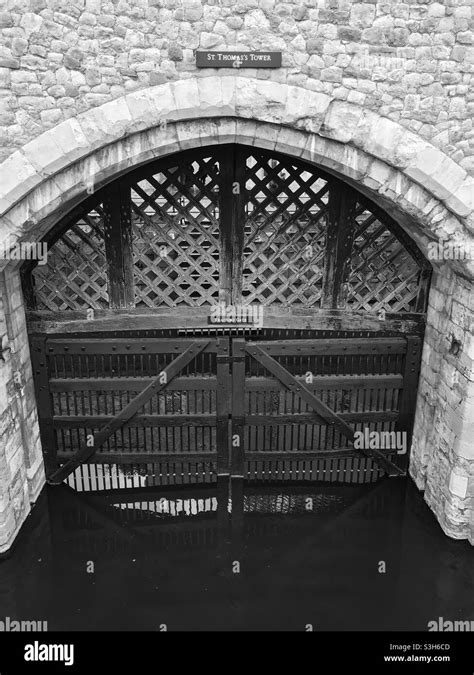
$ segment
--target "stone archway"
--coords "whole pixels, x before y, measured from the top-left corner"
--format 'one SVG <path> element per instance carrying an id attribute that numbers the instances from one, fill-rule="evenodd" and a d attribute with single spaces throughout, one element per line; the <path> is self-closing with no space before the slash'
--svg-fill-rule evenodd
<path id="1" fill-rule="evenodd" d="M 209 77 L 162 85 L 130 94 L 77 116 L 34 139 L 0 165 L 2 177 L 0 240 L 7 247 L 18 241 L 39 241 L 62 215 L 83 199 L 88 188 L 101 186 L 130 168 L 160 156 L 199 145 L 228 142 L 254 145 L 301 157 L 354 184 L 395 217 L 428 257 L 430 242 L 450 242 L 468 248 L 474 228 L 473 179 L 442 152 L 399 125 L 357 106 L 332 100 L 328 96 L 299 88 L 245 77 Z M 470 444 L 474 398 L 472 387 L 472 336 L 470 330 L 472 302 L 469 286 L 474 267 L 471 260 L 432 261 L 435 269 L 417 407 L 411 473 L 448 535 L 473 539 L 474 453 Z M 43 483 L 34 400 L 31 393 L 31 374 L 18 270 L 13 263 L 3 262 L 4 316 L 0 318 L 7 363 L 2 366 L 4 383 L 15 383 L 15 373 L 19 373 L 16 414 L 4 423 L 7 446 L 0 460 L 5 464 L 7 481 L 17 480 L 7 499 L 0 551 L 8 548 Z"/>

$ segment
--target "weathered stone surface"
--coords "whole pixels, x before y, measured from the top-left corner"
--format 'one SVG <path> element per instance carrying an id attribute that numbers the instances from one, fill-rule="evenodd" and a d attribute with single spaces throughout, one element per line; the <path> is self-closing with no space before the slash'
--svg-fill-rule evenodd
<path id="1" fill-rule="evenodd" d="M 0 211 L 3 212 L 7 206 L 14 204 L 18 199 L 41 181 L 41 177 L 37 173 L 35 169 L 21 152 L 15 152 L 4 161 L 0 166 Z"/>
<path id="2" fill-rule="evenodd" d="M 472 87 L 472 6 L 470 1 L 401 3 L 366 1 L 275 3 L 271 0 L 236 0 L 232 7 L 227 3 L 163 3 L 102 3 L 98 0 L 58 5 L 56 0 L 33 0 L 15 3 L 15 11 L 0 11 L 0 162 L 0 212 L 23 199 L 0 220 L 0 237 L 34 232 L 41 236 L 44 218 L 69 199 L 79 198 L 81 176 L 105 179 L 137 162 L 206 142 L 245 142 L 301 156 L 358 182 L 408 220 L 402 224 L 424 251 L 429 240 L 469 241 L 474 233 L 473 202 L 474 141 Z M 461 409 L 455 425 L 452 399 L 472 401 L 472 339 L 468 331 L 472 307 L 472 290 L 464 284 L 473 274 L 472 260 L 448 265 L 436 262 L 413 445 L 411 472 L 448 535 L 474 539 L 474 514 L 463 503 L 464 484 L 474 497 L 472 443 L 472 408 Z M 21 468 L 21 438 L 17 430 L 9 432 L 7 453 L 0 447 L 0 469 L 18 492 L 0 522 L 0 548 L 8 546 L 28 511 L 28 497 L 36 496 L 44 480 L 36 435 L 26 449 L 25 467 Z M 192 50 L 197 49 L 281 49 L 285 55 L 282 69 L 265 71 L 196 71 Z M 15 325 L 20 323 L 21 293 L 12 276 L 8 292 Z M 2 366 L 0 370 L 0 431 L 5 410 L 11 417 Z M 447 353 L 446 337 L 451 333 L 464 345 L 459 359 Z M 36 422 L 28 419 L 27 430 L 36 429 Z M 4 314 L 0 307 L 0 337 Z M 2 461 L 10 464 L 4 474 Z"/>
<path id="3" fill-rule="evenodd" d="M 330 106 L 328 112 L 325 117 L 323 126 L 320 132 L 323 136 L 345 143 L 350 142 L 354 134 L 362 114 L 362 108 L 343 102 L 334 101 Z"/>
<path id="4" fill-rule="evenodd" d="M 28 73 L 32 70 L 66 70 L 68 83 L 76 88 L 71 95 L 75 100 L 64 105 L 79 113 L 125 92 L 178 79 L 195 71 L 191 50 L 196 48 L 249 49 L 260 48 L 283 49 L 285 66 L 281 72 L 259 73 L 261 78 L 284 79 L 289 83 L 334 94 L 336 98 L 354 103 L 362 102 L 357 97 L 373 85 L 373 96 L 364 99 L 363 105 L 409 127 L 417 121 L 432 129 L 427 140 L 440 139 L 436 144 L 471 172 L 474 159 L 472 143 L 459 139 L 454 143 L 444 143 L 434 127 L 446 123 L 449 129 L 460 119 L 468 120 L 473 117 L 465 99 L 472 87 L 472 73 L 464 67 L 472 61 L 470 54 L 472 7 L 464 0 L 452 10 L 439 3 L 429 3 L 421 8 L 414 4 L 377 2 L 372 0 L 320 6 L 301 5 L 295 0 L 285 4 L 239 0 L 231 7 L 204 4 L 196 0 L 171 8 L 159 3 L 149 6 L 147 20 L 137 21 L 139 10 L 125 3 L 113 4 L 102 14 L 97 0 L 58 13 L 58 20 L 50 20 L 56 10 L 53 0 L 37 0 L 33 3 L 21 5 L 17 14 L 7 11 L 0 14 L 0 29 L 16 31 L 6 35 L 5 52 L 0 42 L 0 57 L 4 68 Z M 15 118 L 7 115 L 0 118 L 0 135 L 8 140 L 2 151 L 4 157 L 15 150 Z M 415 78 L 418 101 L 412 96 L 405 100 L 394 85 L 401 78 L 403 83 Z M 432 77 L 432 92 L 419 95 L 422 74 Z M 24 121 L 25 132 L 31 140 L 35 124 Z M 15 86 L 12 92 L 17 96 L 30 95 L 22 88 Z M 149 37 L 154 26 L 157 34 L 152 47 Z M 449 88 L 454 85 L 466 88 L 455 93 Z M 156 53 L 150 58 L 144 53 L 154 49 Z M 353 80 L 349 88 L 344 85 L 344 79 Z M 36 105 L 41 111 L 47 108 L 38 101 Z M 320 57 L 321 62 L 309 59 L 313 55 Z M 32 105 L 28 116 L 36 116 Z M 90 88 L 78 92 L 80 85 Z"/>
<path id="5" fill-rule="evenodd" d="M 289 87 L 288 91 L 286 107 L 283 117 L 288 123 L 299 127 L 303 126 L 306 129 L 314 133 L 319 131 L 330 103 L 331 99 L 325 94 L 318 92 L 305 91 L 297 87 Z"/>
<path id="6" fill-rule="evenodd" d="M 182 61 L 183 59 L 183 51 L 180 45 L 175 43 L 171 44 L 168 48 L 168 56 L 170 60 L 175 61 Z"/>

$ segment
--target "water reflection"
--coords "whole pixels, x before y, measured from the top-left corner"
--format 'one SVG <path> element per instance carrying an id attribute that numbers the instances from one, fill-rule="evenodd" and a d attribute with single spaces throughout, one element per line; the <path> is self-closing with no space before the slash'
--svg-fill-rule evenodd
<path id="1" fill-rule="evenodd" d="M 474 550 L 465 542 L 448 540 L 410 481 L 395 478 L 368 485 L 309 484 L 296 486 L 244 485 L 242 481 L 223 478 L 213 485 L 80 493 L 65 485 L 47 490 L 34 510 L 11 557 L 0 563 L 0 614 L 11 618 L 47 620 L 50 629 L 83 630 L 158 630 L 163 623 L 171 630 L 272 629 L 304 630 L 306 623 L 318 630 L 403 630 L 426 630 L 427 622 L 436 618 L 474 620 Z M 385 561 L 386 573 L 379 573 L 380 562 Z"/>

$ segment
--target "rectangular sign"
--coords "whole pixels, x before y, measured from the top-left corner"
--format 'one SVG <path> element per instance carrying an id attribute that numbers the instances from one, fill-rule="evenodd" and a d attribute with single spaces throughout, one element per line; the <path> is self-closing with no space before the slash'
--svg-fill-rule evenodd
<path id="1" fill-rule="evenodd" d="M 196 65 L 199 69 L 208 67 L 213 68 L 276 68 L 281 67 L 282 57 L 282 53 L 275 51 L 248 52 L 236 51 L 223 52 L 217 51 L 196 51 Z"/>
<path id="2" fill-rule="evenodd" d="M 259 327 L 263 327 L 263 306 L 258 305 L 226 305 L 224 302 L 217 305 L 213 306 L 208 317 L 208 324 L 244 324 Z"/>

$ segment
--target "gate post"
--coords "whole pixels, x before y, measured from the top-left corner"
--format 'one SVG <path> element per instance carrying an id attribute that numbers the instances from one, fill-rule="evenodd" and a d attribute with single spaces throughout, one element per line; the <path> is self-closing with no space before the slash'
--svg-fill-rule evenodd
<path id="1" fill-rule="evenodd" d="M 397 456 L 394 461 L 406 474 L 408 466 L 411 447 L 416 406 L 418 384 L 420 369 L 420 365 L 421 351 L 423 347 L 423 341 L 422 337 L 414 335 L 406 335 L 407 347 L 405 358 L 403 377 L 403 386 L 399 410 L 399 416 L 395 428 L 397 432 L 405 432 L 407 436 L 407 451 L 405 455 Z"/>
<path id="2" fill-rule="evenodd" d="M 233 339 L 232 344 L 232 415 L 231 440 L 231 476 L 243 477 L 244 473 L 244 462 L 245 458 L 244 439 L 245 417 L 245 361 L 246 357 L 245 344 L 245 340 L 241 339 Z"/>
<path id="3" fill-rule="evenodd" d="M 31 339 L 31 354 L 32 366 L 35 377 L 34 378 L 35 392 L 40 422 L 40 436 L 42 447 L 46 478 L 48 480 L 57 469 L 57 441 L 55 431 L 53 427 L 53 417 L 54 413 L 53 408 L 49 381 L 48 358 L 46 350 L 46 337 L 39 337 L 33 336 Z"/>
<path id="4" fill-rule="evenodd" d="M 217 377 L 216 397 L 217 395 L 216 408 L 216 431 L 217 475 L 228 475 L 230 472 L 229 437 L 231 406 L 232 401 L 231 396 L 230 349 L 230 338 L 217 338 L 217 365 L 216 369 Z"/>

